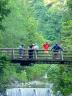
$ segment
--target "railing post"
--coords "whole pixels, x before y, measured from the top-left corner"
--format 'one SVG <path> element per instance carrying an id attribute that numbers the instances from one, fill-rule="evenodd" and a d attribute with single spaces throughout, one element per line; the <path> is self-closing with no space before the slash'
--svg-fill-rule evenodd
<path id="1" fill-rule="evenodd" d="M 61 57 L 62 61 L 64 59 L 63 56 L 63 52 L 65 51 L 61 51 Z"/>
<path id="2" fill-rule="evenodd" d="M 14 55 L 14 49 L 12 49 L 12 58 L 13 60 L 15 56 Z"/>

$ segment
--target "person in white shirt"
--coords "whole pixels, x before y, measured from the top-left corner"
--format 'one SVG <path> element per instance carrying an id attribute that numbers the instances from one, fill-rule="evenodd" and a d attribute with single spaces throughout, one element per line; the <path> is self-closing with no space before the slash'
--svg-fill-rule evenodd
<path id="1" fill-rule="evenodd" d="M 24 54 L 24 45 L 20 45 L 19 48 L 19 57 L 22 58 Z"/>
<path id="2" fill-rule="evenodd" d="M 34 58 L 37 59 L 38 58 L 38 54 L 39 46 L 37 44 L 33 44 L 34 54 Z"/>

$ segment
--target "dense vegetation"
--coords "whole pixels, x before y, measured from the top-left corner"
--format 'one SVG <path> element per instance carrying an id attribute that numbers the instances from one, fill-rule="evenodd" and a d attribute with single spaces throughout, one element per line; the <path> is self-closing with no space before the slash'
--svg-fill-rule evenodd
<path id="1" fill-rule="evenodd" d="M 49 41 L 49 42 L 51 45 L 58 41 L 59 42 L 61 43 L 62 47 L 68 50 L 72 50 L 72 40 L 71 42 L 72 36 L 72 0 L 52 0 L 50 3 L 44 2 L 48 0 L 0 0 L 0 47 L 17 47 L 21 44 L 24 44 L 25 47 L 28 48 L 29 44 L 34 43 L 38 43 L 39 47 L 42 47 L 42 45 L 45 41 Z M 72 66 L 70 65 L 36 65 L 29 67 L 27 67 L 22 70 L 21 66 L 11 64 L 5 60 L 5 57 L 0 57 L 0 90 L 2 90 L 7 87 L 10 84 L 16 80 L 23 82 L 26 82 L 32 80 L 40 80 L 44 75 L 46 72 L 48 75 L 48 79 L 47 77 L 48 82 L 50 82 L 54 83 L 54 90 L 61 90 L 64 96 L 66 96 L 72 92 Z"/>

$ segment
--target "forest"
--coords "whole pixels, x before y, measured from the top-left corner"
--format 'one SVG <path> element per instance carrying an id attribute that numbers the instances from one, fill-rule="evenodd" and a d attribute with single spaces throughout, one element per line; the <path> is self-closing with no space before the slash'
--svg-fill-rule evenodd
<path id="1" fill-rule="evenodd" d="M 49 42 L 50 46 L 51 46 L 58 42 L 60 43 L 63 49 L 70 50 L 72 51 L 72 10 L 72 0 L 0 0 L 0 48 L 19 48 L 17 47 L 21 44 L 24 44 L 24 48 L 28 48 L 29 45 L 33 43 L 37 43 L 39 46 L 39 48 L 42 48 L 43 43 L 47 41 Z M 37 64 L 30 66 L 23 66 L 25 67 L 15 64 L 11 63 L 8 61 L 6 61 L 6 58 L 2 58 L 0 55 L 0 92 L 2 92 L 9 87 L 7 86 L 12 84 L 12 82 L 16 81 L 25 83 L 26 82 L 35 80 L 39 80 L 43 81 L 43 78 L 42 78 L 47 72 L 47 78 L 46 82 L 53 83 L 53 91 L 54 93 L 59 90 L 60 90 L 63 95 L 64 96 L 70 96 L 68 95 L 72 94 L 72 65 L 66 64 L 62 65 L 64 64 Z"/>

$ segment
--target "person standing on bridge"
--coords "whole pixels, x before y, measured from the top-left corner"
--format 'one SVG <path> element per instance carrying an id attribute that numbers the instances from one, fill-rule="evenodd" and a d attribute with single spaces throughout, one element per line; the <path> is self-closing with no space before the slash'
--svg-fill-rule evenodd
<path id="1" fill-rule="evenodd" d="M 63 49 L 59 46 L 60 45 L 56 43 L 52 48 L 51 50 L 53 51 L 53 59 L 62 59 L 63 61 L 63 54 L 62 56 L 61 51 L 63 51 Z"/>
<path id="2" fill-rule="evenodd" d="M 19 58 L 23 58 L 24 54 L 24 45 L 20 45 L 19 48 Z"/>
<path id="3" fill-rule="evenodd" d="M 43 44 L 43 48 L 45 53 L 48 53 L 49 46 L 48 42 L 47 42 Z"/>
<path id="4" fill-rule="evenodd" d="M 28 51 L 29 59 L 33 59 L 34 47 L 34 46 L 35 45 L 31 44 L 28 49 Z"/>
<path id="5" fill-rule="evenodd" d="M 36 60 L 38 56 L 38 52 L 39 48 L 38 44 L 33 44 L 34 53 L 34 57 Z"/>

